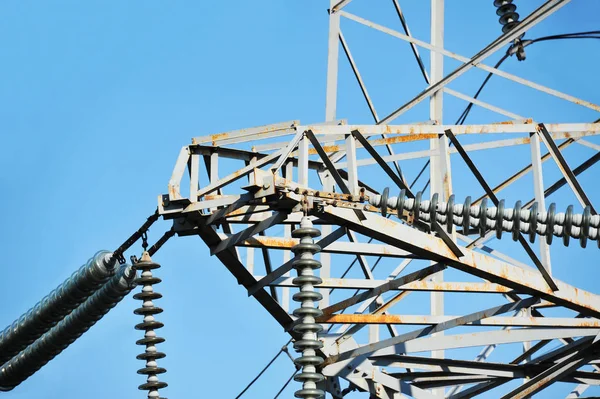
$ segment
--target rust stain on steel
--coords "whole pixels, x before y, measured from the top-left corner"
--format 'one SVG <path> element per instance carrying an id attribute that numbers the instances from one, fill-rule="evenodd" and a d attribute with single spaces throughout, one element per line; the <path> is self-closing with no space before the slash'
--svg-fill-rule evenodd
<path id="1" fill-rule="evenodd" d="M 408 134 L 389 137 L 384 139 L 370 140 L 369 143 L 373 146 L 391 145 L 394 144 L 418 141 L 438 138 L 440 134 L 428 133 L 415 133 L 413 128 L 411 128 Z M 345 151 L 345 145 L 326 145 L 322 147 L 326 153 L 341 151 Z M 309 150 L 309 155 L 314 155 L 318 153 L 312 146 Z M 392 134 L 390 126 L 386 125 L 386 134 Z M 357 142 L 357 148 L 364 148 L 361 144 Z M 297 155 L 296 151 L 291 155 Z"/>
<path id="2" fill-rule="evenodd" d="M 252 237 L 252 240 L 260 243 L 267 247 L 280 248 L 290 248 L 299 243 L 299 239 L 287 238 L 268 237 L 262 236 Z M 245 242 L 249 242 L 248 240 Z"/>
<path id="3" fill-rule="evenodd" d="M 500 125 L 510 125 L 531 124 L 533 123 L 533 119 L 532 118 L 528 118 L 524 120 L 515 121 L 515 120 L 504 121 L 495 123 L 491 123 L 493 124 Z"/>
<path id="4" fill-rule="evenodd" d="M 169 185 L 168 187 L 169 193 L 172 198 L 176 199 L 180 198 L 179 190 L 179 186 L 177 185 Z"/>
<path id="5" fill-rule="evenodd" d="M 229 137 L 229 134 L 227 133 L 218 133 L 220 134 L 216 134 L 210 135 L 210 139 L 212 143 L 213 146 L 217 146 L 217 141 L 225 139 Z"/>
<path id="6" fill-rule="evenodd" d="M 403 324 L 403 320 L 401 316 L 393 315 L 379 315 L 347 314 L 337 314 L 333 315 L 322 316 L 316 319 L 317 322 L 322 323 L 349 324 Z"/>

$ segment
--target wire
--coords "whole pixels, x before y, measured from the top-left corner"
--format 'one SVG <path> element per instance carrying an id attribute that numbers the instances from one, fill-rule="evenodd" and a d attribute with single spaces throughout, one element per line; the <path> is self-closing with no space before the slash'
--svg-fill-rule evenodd
<path id="1" fill-rule="evenodd" d="M 585 32 L 581 32 L 546 36 L 534 39 L 523 41 L 523 47 L 526 47 L 532 44 L 545 41 L 568 39 L 600 39 L 600 31 L 589 31 Z M 474 103 L 470 102 L 459 117 L 455 123 L 455 125 L 463 125 L 472 108 Z M 473 97 L 475 99 L 477 99 L 482 91 L 493 75 L 490 71 Z M 514 54 L 512 51 L 514 44 L 508 50 L 504 56 L 495 64 L 494 68 L 497 69 L 501 66 L 503 62 L 509 58 Z M 429 159 L 424 165 L 421 171 L 415 179 L 414 184 L 418 179 L 426 168 L 431 164 Z M 424 187 L 423 192 L 430 185 L 430 178 Z"/>
<path id="2" fill-rule="evenodd" d="M 294 376 L 298 373 L 298 370 L 295 370 L 294 372 L 285 383 L 275 396 L 274 399 L 277 399 L 280 395 L 282 393 L 292 380 Z"/>
<path id="3" fill-rule="evenodd" d="M 235 399 L 239 399 L 264 373 L 273 363 L 281 354 L 290 343 L 291 343 L 292 339 L 290 339 L 277 353 L 268 363 L 258 374 L 239 394 L 235 397 Z"/>

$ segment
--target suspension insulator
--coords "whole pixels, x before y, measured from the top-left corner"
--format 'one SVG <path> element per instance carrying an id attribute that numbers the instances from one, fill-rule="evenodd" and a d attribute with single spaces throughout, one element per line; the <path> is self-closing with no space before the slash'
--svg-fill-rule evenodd
<path id="1" fill-rule="evenodd" d="M 494 6 L 497 7 L 496 13 L 499 17 L 499 23 L 503 25 L 502 32 L 505 33 L 513 29 L 519 22 L 519 15 L 516 11 L 517 8 L 515 4 L 513 4 L 513 0 L 494 0 Z"/>
<path id="2" fill-rule="evenodd" d="M 110 280 L 78 307 L 36 341 L 6 363 L 0 369 L 0 391 L 9 391 L 24 381 L 60 353 L 98 321 L 124 297 L 134 288 L 135 272 L 130 266 L 122 266 L 116 274 Z"/>
<path id="3" fill-rule="evenodd" d="M 318 399 L 323 397 L 325 392 L 317 388 L 317 383 L 323 381 L 324 377 L 317 369 L 323 362 L 323 358 L 317 355 L 316 351 L 324 345 L 317 339 L 317 335 L 324 328 L 314 320 L 323 314 L 315 302 L 322 300 L 322 295 L 314 290 L 314 286 L 322 283 L 321 279 L 314 275 L 314 270 L 321 267 L 321 262 L 314 258 L 314 254 L 318 253 L 321 249 L 314 241 L 314 237 L 320 236 L 320 231 L 314 227 L 309 218 L 304 216 L 301 221 L 300 227 L 292 232 L 292 237 L 301 239 L 298 244 L 291 248 L 297 258 L 293 264 L 299 276 L 293 279 L 293 284 L 299 287 L 300 291 L 293 295 L 293 300 L 301 303 L 301 307 L 294 310 L 293 314 L 299 318 L 298 323 L 293 327 L 294 331 L 302 335 L 301 339 L 294 341 L 294 349 L 302 355 L 295 360 L 296 365 L 302 368 L 301 372 L 295 376 L 294 380 L 303 384 L 302 389 L 295 392 L 295 397 L 307 399 Z"/>
<path id="4" fill-rule="evenodd" d="M 139 262 L 135 263 L 134 267 L 141 271 L 141 275 L 136 281 L 137 284 L 142 286 L 142 291 L 134 295 L 134 299 L 143 301 L 142 307 L 133 310 L 135 314 L 144 316 L 143 322 L 136 325 L 134 329 L 145 331 L 144 338 L 137 341 L 136 344 L 146 346 L 145 352 L 137 356 L 137 359 L 146 361 L 146 366 L 138 370 L 138 374 L 147 375 L 147 382 L 139 386 L 138 389 L 148 391 L 148 399 L 161 399 L 158 390 L 167 387 L 167 383 L 159 381 L 158 375 L 166 372 L 166 368 L 158 367 L 156 360 L 167 356 L 163 353 L 157 351 L 156 345 L 164 342 L 165 339 L 157 336 L 155 330 L 159 329 L 163 327 L 163 323 L 156 321 L 154 315 L 164 312 L 161 308 L 154 306 L 153 300 L 162 298 L 161 294 L 154 291 L 153 286 L 160 283 L 162 280 L 153 276 L 152 270 L 162 267 L 158 264 L 153 262 L 148 253 L 145 250 Z"/>
<path id="5" fill-rule="evenodd" d="M 97 253 L 60 285 L 41 300 L 32 308 L 7 327 L 0 334 L 0 365 L 10 359 L 49 330 L 103 285 L 115 272 L 116 261 L 112 260 L 112 254 L 107 251 L 101 251 Z"/>
<path id="6" fill-rule="evenodd" d="M 412 214 L 414 219 L 424 222 L 437 221 L 441 226 L 445 225 L 448 232 L 452 232 L 452 225 L 461 226 L 464 234 L 469 234 L 474 227 L 482 237 L 491 230 L 495 230 L 496 237 L 500 239 L 503 232 L 510 232 L 514 241 L 518 240 L 522 234 L 528 234 L 532 243 L 537 235 L 546 236 L 546 242 L 551 245 L 553 236 L 562 237 L 564 245 L 568 246 L 570 238 L 578 239 L 581 246 L 585 248 L 588 239 L 596 240 L 600 246 L 600 215 L 591 215 L 591 209 L 585 208 L 583 214 L 575 214 L 572 205 L 568 207 L 565 213 L 556 213 L 556 204 L 551 204 L 547 211 L 539 210 L 537 203 L 533 203 L 529 209 L 523 208 L 521 201 L 517 201 L 512 208 L 507 208 L 504 200 L 500 200 L 497 207 L 490 207 L 487 199 L 483 198 L 479 205 L 472 205 L 470 196 L 466 198 L 464 204 L 456 204 L 453 195 L 447 202 L 439 201 L 439 196 L 434 193 L 431 200 L 423 200 L 423 192 L 417 192 L 414 198 L 385 197 L 377 195 L 369 197 L 369 203 L 374 206 L 383 208 L 385 203 L 386 214 L 390 210 L 396 210 L 395 214 L 402 215 L 404 210 Z"/>

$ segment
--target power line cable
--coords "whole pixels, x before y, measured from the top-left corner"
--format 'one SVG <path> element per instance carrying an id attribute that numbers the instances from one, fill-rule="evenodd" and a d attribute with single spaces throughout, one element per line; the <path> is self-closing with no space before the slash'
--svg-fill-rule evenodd
<path id="1" fill-rule="evenodd" d="M 282 393 L 292 380 L 294 376 L 298 373 L 298 370 L 295 370 L 293 373 L 285 383 L 275 396 L 274 399 L 277 399 L 280 395 Z"/>
<path id="2" fill-rule="evenodd" d="M 265 372 L 281 354 L 283 352 L 284 352 L 288 345 L 291 343 L 292 339 L 290 339 L 277 353 L 268 363 L 258 374 L 239 394 L 235 397 L 235 399 L 239 399 Z"/>
<path id="3" fill-rule="evenodd" d="M 506 60 L 516 53 L 518 45 L 524 48 L 532 44 L 545 41 L 568 39 L 600 39 L 600 31 L 589 31 L 587 32 L 579 32 L 566 34 L 552 35 L 529 40 L 525 40 L 521 42 L 518 41 L 509 48 L 504 56 L 495 64 L 494 68 L 498 69 L 502 64 Z M 472 108 L 474 103 L 470 102 L 454 124 L 457 125 L 463 125 Z M 477 99 L 486 85 L 494 74 L 491 71 L 486 77 L 477 91 L 473 98 Z M 423 172 L 430 164 L 430 160 L 427 160 L 422 169 L 415 180 L 415 183 Z M 430 178 L 425 185 L 423 191 L 430 185 Z"/>

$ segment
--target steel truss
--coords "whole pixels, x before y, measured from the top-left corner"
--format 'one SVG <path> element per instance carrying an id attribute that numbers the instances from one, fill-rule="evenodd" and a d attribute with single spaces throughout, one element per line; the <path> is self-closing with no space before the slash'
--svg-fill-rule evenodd
<path id="1" fill-rule="evenodd" d="M 600 160 L 600 145 L 587 138 L 600 135 L 600 123 L 549 123 L 505 109 L 447 87 L 458 77 L 478 69 L 598 113 L 598 105 L 484 64 L 487 58 L 513 44 L 506 56 L 525 57 L 518 43 L 523 34 L 567 4 L 568 0 L 548 0 L 515 25 L 514 20 L 504 23 L 506 32 L 469 59 L 444 48 L 444 0 L 431 0 L 431 42 L 414 39 L 398 0 L 389 1 L 404 34 L 347 11 L 350 0 L 330 0 L 325 122 L 305 125 L 294 121 L 198 137 L 180 151 L 166 193 L 158 197 L 158 210 L 114 252 L 100 252 L 76 273 L 1 333 L 0 391 L 13 389 L 84 333 L 138 284 L 144 287 L 135 297 L 145 303 L 134 312 L 145 317 L 136 327 L 146 333 L 137 343 L 147 349 L 137 357 L 147 363 L 138 373 L 149 376 L 141 387 L 154 397 L 168 384 L 157 379 L 166 370 L 155 363 L 165 355 L 155 349 L 164 339 L 155 335 L 162 324 L 153 317 L 163 311 L 151 302 L 162 297 L 152 287 L 162 281 L 151 272 L 161 266 L 150 259 L 172 236 L 199 236 L 236 279 L 290 335 L 297 353 L 295 380 L 303 384 L 295 396 L 312 399 L 327 395 L 339 399 L 352 391 L 367 392 L 371 398 L 468 398 L 483 394 L 506 398 L 527 398 L 558 382 L 576 384 L 567 398 L 579 398 L 590 385 L 600 385 L 600 296 L 558 279 L 552 271 L 550 245 L 580 245 L 598 259 L 596 245 L 600 247 L 600 216 L 578 177 Z M 362 25 L 407 42 L 424 81 L 424 89 L 385 117 L 380 117 L 350 49 L 352 44 L 342 33 L 342 20 Z M 340 47 L 344 52 L 374 124 L 350 124 L 336 117 Z M 531 157 L 518 170 L 493 187 L 486 178 L 487 171 L 477 152 L 526 146 Z M 444 93 L 502 116 L 501 120 L 478 125 L 446 124 L 443 113 Z M 429 119 L 418 123 L 393 124 L 397 118 L 429 99 Z M 173 221 L 173 227 L 148 249 L 147 230 L 160 217 Z M 514 186 L 522 187 L 530 171 L 532 176 L 531 198 L 521 198 L 512 205 L 501 198 Z M 596 153 L 575 165 L 565 159 L 566 149 L 581 146 Z M 141 261 L 132 256 L 132 266 L 125 266 L 124 252 L 141 238 L 144 251 Z M 546 198 L 559 191 L 572 195 L 580 204 L 546 204 Z M 460 167 L 473 183 L 459 196 L 460 179 L 453 182 L 452 168 Z M 493 238 L 515 242 L 511 255 L 491 246 Z M 420 160 L 427 162 L 410 185 L 406 178 L 413 173 L 405 165 Z M 429 181 L 421 192 L 412 188 L 429 164 Z M 559 179 L 543 179 L 543 164 L 557 166 Z M 462 65 L 444 75 L 444 57 L 460 61 Z M 429 70 L 419 55 L 420 48 L 431 52 Z M 452 295 L 462 300 L 458 309 L 449 309 L 454 302 L 444 300 Z M 490 357 L 498 347 L 505 349 L 500 360 Z M 284 352 L 292 359 L 285 344 L 276 357 Z M 484 194 L 473 200 L 474 190 Z"/>
<path id="2" fill-rule="evenodd" d="M 404 28 L 404 34 L 352 14 L 345 8 L 350 1 L 330 1 L 326 115 L 325 123 L 305 125 L 295 121 L 198 137 L 180 151 L 166 194 L 159 197 L 159 215 L 174 221 L 174 232 L 180 236 L 198 235 L 245 288 L 296 341 L 301 339 L 289 297 L 298 285 L 291 273 L 301 241 L 291 236 L 306 215 L 323 234 L 313 241 L 320 247 L 319 315 L 314 321 L 325 328 L 318 336 L 325 380 L 317 385 L 336 399 L 353 390 L 369 392 L 372 398 L 472 397 L 497 388 L 497 397 L 528 397 L 558 381 L 578 384 L 569 397 L 580 395 L 588 386 L 599 384 L 597 339 L 600 335 L 600 297 L 552 277 L 549 246 L 553 237 L 569 246 L 569 238 L 587 247 L 599 242 L 597 229 L 600 218 L 577 177 L 600 159 L 599 153 L 577 165 L 568 165 L 562 152 L 573 144 L 599 150 L 599 146 L 585 139 L 600 134 L 600 123 L 542 123 L 448 88 L 448 83 L 476 68 L 594 111 L 600 111 L 600 106 L 483 64 L 488 57 L 507 48 L 514 40 L 568 3 L 563 0 L 548 1 L 470 59 L 444 49 L 444 0 L 431 0 L 431 43 L 412 37 L 398 0 L 391 0 Z M 341 20 L 351 20 L 409 43 L 427 87 L 386 117 L 379 117 L 341 27 Z M 352 69 L 375 124 L 352 125 L 336 118 L 340 45 Z M 532 158 L 500 184 L 491 188 L 471 155 L 478 151 L 528 145 Z M 442 92 L 511 119 L 479 125 L 449 125 L 443 123 Z M 474 200 L 458 201 L 453 194 L 451 165 L 466 164 L 485 194 Z M 430 161 L 430 194 L 410 190 L 401 163 L 419 159 Z M 513 206 L 499 200 L 505 190 L 531 171 L 533 175 L 533 198 L 524 198 Z M 531 260 L 525 263 L 489 246 L 488 241 L 504 232 L 520 243 Z M 545 198 L 562 188 L 572 190 L 583 211 L 547 207 Z M 391 124 L 395 119 L 426 99 L 430 101 L 430 119 L 421 123 Z M 507 363 L 486 361 L 496 346 L 520 342 L 524 351 Z M 411 297 L 422 296 L 429 292 L 430 313 L 409 313 L 401 306 Z M 445 314 L 444 297 L 459 294 L 466 299 L 464 314 Z M 552 159 L 563 174 L 553 185 L 544 181 L 542 165 Z M 482 349 L 474 360 L 456 358 L 456 348 Z M 462 65 L 444 76 L 444 56 L 460 61 Z M 419 49 L 432 52 L 429 72 L 420 57 Z M 463 281 L 445 281 L 443 272 L 462 273 Z M 545 316 L 548 310 L 562 308 L 568 316 Z M 419 150 L 404 151 L 406 143 L 422 146 Z M 460 143 L 467 137 L 481 137 L 479 142 Z M 515 379 L 523 382 L 506 388 Z M 344 390 L 338 381 L 350 383 Z M 386 339 L 380 325 L 390 334 Z"/>

